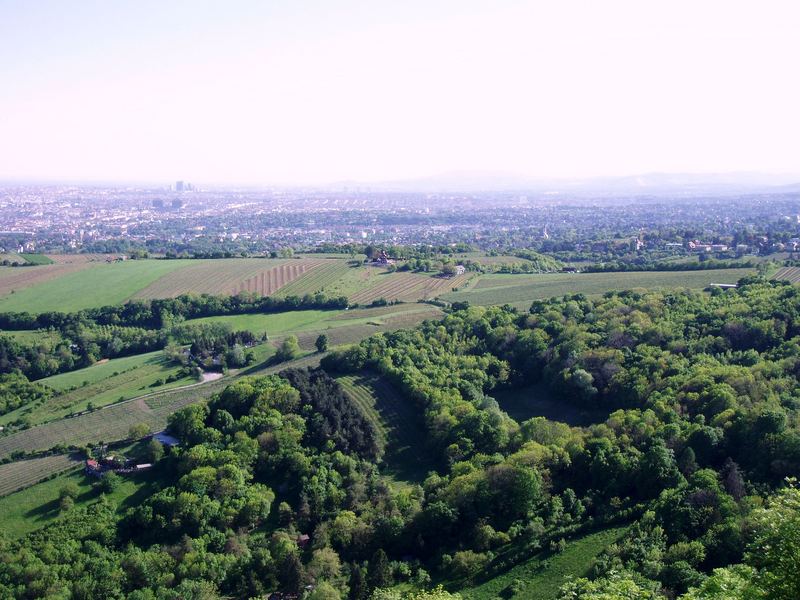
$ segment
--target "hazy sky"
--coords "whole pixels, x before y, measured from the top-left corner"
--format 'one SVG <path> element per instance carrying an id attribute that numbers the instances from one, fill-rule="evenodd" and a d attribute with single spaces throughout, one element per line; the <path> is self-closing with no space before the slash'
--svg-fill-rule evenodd
<path id="1" fill-rule="evenodd" d="M 800 173 L 800 1 L 618 0 L 469 1 L 406 0 L 158 1 L 0 0 L 0 178 L 72 178 L 214 182 L 308 182 L 400 179 L 460 170 L 496 170 L 540 176 L 577 176 L 665 171 L 759 171 Z"/>

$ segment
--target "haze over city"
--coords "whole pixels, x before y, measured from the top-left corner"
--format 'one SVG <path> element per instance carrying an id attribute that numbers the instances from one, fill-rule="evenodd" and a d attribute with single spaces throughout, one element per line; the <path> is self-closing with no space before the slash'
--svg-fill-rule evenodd
<path id="1" fill-rule="evenodd" d="M 28 2 L 0 1 L 0 180 L 36 180 L 171 182 L 179 178 L 210 184 L 325 184 L 348 181 L 393 181 L 454 172 L 502 172 L 527 177 L 587 177 L 659 172 L 734 172 L 798 173 L 796 141 L 800 136 L 800 82 L 795 75 L 796 56 L 800 56 L 800 9 L 794 1 L 742 2 L 518 2 L 231 2 Z"/>

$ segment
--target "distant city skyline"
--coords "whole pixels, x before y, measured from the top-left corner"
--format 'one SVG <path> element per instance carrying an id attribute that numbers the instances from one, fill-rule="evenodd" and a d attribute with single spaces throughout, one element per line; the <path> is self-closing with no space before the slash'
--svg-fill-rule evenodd
<path id="1" fill-rule="evenodd" d="M 191 2 L 121 1 L 116 3 L 0 0 L 0 180 L 142 182 L 213 184 L 325 185 L 351 181 L 357 184 L 427 178 L 455 172 L 502 172 L 530 178 L 581 178 L 652 173 L 799 173 L 800 83 L 793 73 L 800 50 L 800 6 L 791 1 L 722 1 L 654 3 L 631 0 L 543 2 L 458 0 L 391 2 Z"/>

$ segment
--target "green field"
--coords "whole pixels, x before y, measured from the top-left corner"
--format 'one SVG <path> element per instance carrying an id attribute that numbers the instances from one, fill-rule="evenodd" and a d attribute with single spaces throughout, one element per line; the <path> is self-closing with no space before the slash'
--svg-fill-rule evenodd
<path id="1" fill-rule="evenodd" d="M 342 277 L 351 269 L 344 260 L 330 260 L 329 263 L 323 264 L 313 269 L 307 274 L 283 286 L 277 291 L 276 296 L 287 296 L 294 295 L 302 297 L 306 294 L 314 294 L 322 291 L 331 296 L 340 295 L 331 292 L 328 288 Z"/>
<path id="2" fill-rule="evenodd" d="M 50 281 L 46 281 L 17 291 L 13 294 L 0 299 L 0 311 L 14 311 L 36 313 L 50 311 L 70 312 L 92 307 L 123 303 L 138 291 L 165 275 L 183 267 L 190 261 L 176 260 L 134 260 L 121 263 L 98 264 L 82 270 L 65 274 Z"/>
<path id="3" fill-rule="evenodd" d="M 599 410 L 583 409 L 569 404 L 554 396 L 546 386 L 541 384 L 521 388 L 495 391 L 492 395 L 503 410 L 520 423 L 534 417 L 544 417 L 552 421 L 558 421 L 566 423 L 572 426 L 586 426 L 604 421 L 609 413 Z"/>
<path id="4" fill-rule="evenodd" d="M 0 426 L 23 418 L 31 425 L 36 425 L 86 410 L 90 403 L 97 408 L 159 390 L 165 390 L 195 383 L 194 379 L 185 377 L 156 388 L 150 387 L 157 381 L 178 373 L 180 367 L 168 363 L 160 351 L 150 353 L 110 360 L 87 368 L 52 376 L 38 381 L 60 392 L 39 406 L 24 406 L 4 415 L 0 416 Z"/>
<path id="5" fill-rule="evenodd" d="M 50 523 L 59 518 L 59 504 L 58 499 L 59 491 L 66 483 L 73 483 L 78 486 L 79 495 L 75 502 L 75 507 L 85 506 L 98 500 L 100 494 L 91 486 L 95 480 L 85 475 L 82 470 L 78 469 L 71 472 L 27 488 L 0 499 L 0 529 L 10 538 L 16 538 Z M 106 498 L 116 504 L 120 514 L 137 505 L 144 497 L 155 492 L 158 484 L 156 472 L 150 472 L 122 477 L 121 484 Z"/>
<path id="6" fill-rule="evenodd" d="M 25 259 L 26 262 L 32 265 L 43 265 L 52 264 L 55 262 L 47 256 L 42 254 L 23 253 L 19 255 L 19 256 Z"/>
<path id="7" fill-rule="evenodd" d="M 590 295 L 602 294 L 608 291 L 640 288 L 649 289 L 669 289 L 680 288 L 703 289 L 712 283 L 735 283 L 741 278 L 755 273 L 755 269 L 721 269 L 717 270 L 692 271 L 595 273 L 569 273 L 526 275 L 494 274 L 482 276 L 464 290 L 443 294 L 442 298 L 450 302 L 467 301 L 474 305 L 513 304 L 524 308 L 533 300 L 578 293 Z"/>
<path id="8" fill-rule="evenodd" d="M 381 433 L 382 438 L 387 442 L 386 452 L 383 458 L 387 474 L 398 480 L 420 482 L 435 466 L 431 464 L 425 451 L 426 437 L 424 424 L 416 407 L 395 388 L 376 375 L 369 373 L 343 376 L 336 378 L 349 395 Z"/>
<path id="9" fill-rule="evenodd" d="M 0 465 L 0 497 L 32 485 L 53 474 L 76 467 L 76 457 L 65 454 L 59 454 L 7 463 Z"/>
<path id="10" fill-rule="evenodd" d="M 206 317 L 189 321 L 193 323 L 202 323 L 215 322 L 227 324 L 234 330 L 248 330 L 257 335 L 265 333 L 269 336 L 281 333 L 291 332 L 311 328 L 326 319 L 336 316 L 340 311 L 309 310 L 266 314 L 249 314 L 226 316 Z"/>
<path id="11" fill-rule="evenodd" d="M 523 581 L 524 589 L 513 597 L 519 600 L 552 600 L 557 597 L 559 588 L 571 577 L 587 576 L 594 561 L 605 548 L 619 540 L 625 533 L 627 527 L 617 527 L 589 534 L 569 541 L 563 552 L 555 554 L 548 551 L 541 551 L 521 562 L 512 568 L 489 579 L 481 580 L 483 573 L 476 576 L 477 582 L 453 582 L 448 586 L 458 591 L 465 600 L 493 600 L 497 598 L 510 597 L 508 587 L 516 580 Z M 517 548 L 512 546 L 498 553 L 498 561 L 507 560 L 508 555 L 516 554 Z"/>

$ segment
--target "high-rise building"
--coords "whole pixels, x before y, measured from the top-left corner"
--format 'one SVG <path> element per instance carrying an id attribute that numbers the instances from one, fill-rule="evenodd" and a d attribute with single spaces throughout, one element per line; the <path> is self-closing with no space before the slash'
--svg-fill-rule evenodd
<path id="1" fill-rule="evenodd" d="M 184 182 L 182 181 L 177 181 L 175 185 L 175 189 L 179 192 L 184 191 Z"/>

